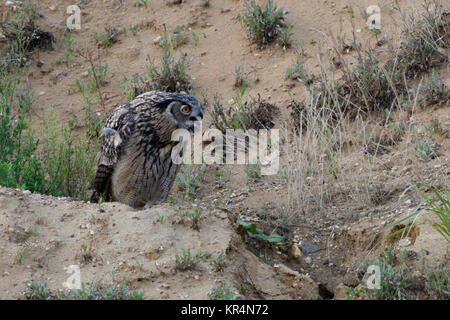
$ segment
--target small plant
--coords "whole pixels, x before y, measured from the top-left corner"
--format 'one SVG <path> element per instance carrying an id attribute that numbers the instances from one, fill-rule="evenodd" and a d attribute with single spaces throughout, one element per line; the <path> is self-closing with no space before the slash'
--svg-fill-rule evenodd
<path id="1" fill-rule="evenodd" d="M 20 264 L 22 264 L 24 258 L 26 253 L 26 248 L 24 247 L 17 255 L 17 262 Z"/>
<path id="2" fill-rule="evenodd" d="M 195 165 L 183 164 L 181 167 L 179 172 L 176 178 L 176 184 L 180 191 L 184 192 L 186 198 L 194 197 L 196 192 L 199 187 L 200 181 L 203 180 L 205 167 L 202 165 Z"/>
<path id="3" fill-rule="evenodd" d="M 157 218 L 158 222 L 160 222 L 162 224 L 164 221 L 165 217 L 163 215 L 159 215 L 158 213 Z"/>
<path id="4" fill-rule="evenodd" d="M 203 257 L 201 250 L 198 250 L 195 256 L 192 256 L 190 250 L 186 251 L 187 250 L 183 250 L 181 254 L 176 254 L 175 257 L 175 265 L 176 269 L 183 271 L 195 269 L 197 265 Z"/>
<path id="5" fill-rule="evenodd" d="M 290 48 L 292 45 L 292 40 L 291 38 L 293 34 L 292 29 L 293 31 L 294 26 L 295 25 L 291 24 L 289 26 L 285 28 L 281 28 L 277 37 L 277 42 L 282 46 L 285 51 L 286 48 Z"/>
<path id="6" fill-rule="evenodd" d="M 67 292 L 59 291 L 55 293 L 49 290 L 45 281 L 41 279 L 40 281 L 36 282 L 27 283 L 27 291 L 25 295 L 27 299 L 38 300 L 143 300 L 143 292 L 139 290 L 130 290 L 125 284 L 102 284 L 100 281 L 96 282 L 91 282 L 88 287 L 83 281 L 81 284 L 81 289 L 71 290 Z"/>
<path id="7" fill-rule="evenodd" d="M 214 268 L 216 272 L 221 272 L 226 268 L 227 264 L 227 257 L 225 253 L 224 253 L 222 249 L 218 256 L 212 259 L 211 262 L 211 263 Z"/>
<path id="8" fill-rule="evenodd" d="M 148 89 L 160 91 L 175 92 L 189 92 L 193 83 L 187 72 L 191 61 L 187 59 L 187 55 L 182 53 L 181 52 L 179 60 L 174 58 L 174 50 L 175 46 L 180 44 L 181 35 L 177 37 L 175 37 L 166 30 L 161 40 L 161 44 L 163 48 L 163 54 L 161 64 L 161 68 L 157 67 L 154 62 L 149 59 L 150 63 L 148 70 L 149 79 L 140 79 L 141 82 L 146 84 L 145 88 Z"/>
<path id="9" fill-rule="evenodd" d="M 186 43 L 188 39 L 186 35 L 186 30 L 182 29 L 180 25 L 177 25 L 174 32 L 169 32 L 167 29 L 165 32 L 166 36 L 161 38 L 160 43 L 160 44 L 163 48 L 169 44 L 167 42 L 169 38 L 171 43 L 170 45 L 175 49 L 180 46 Z M 198 36 L 196 36 L 197 38 L 197 42 L 198 40 Z"/>
<path id="10" fill-rule="evenodd" d="M 59 126 L 55 117 L 54 111 L 50 109 L 47 115 L 47 120 L 44 126 L 46 136 L 46 140 L 44 148 L 45 170 L 48 177 L 48 181 L 45 188 L 45 192 L 57 196 L 67 196 L 79 198 L 85 200 L 89 198 L 89 189 L 93 181 L 95 173 L 95 164 L 98 142 L 87 130 L 85 138 L 79 139 L 75 139 L 75 125 L 77 121 L 75 116 L 70 120 L 66 126 Z"/>
<path id="11" fill-rule="evenodd" d="M 285 73 L 285 77 L 288 79 L 293 80 L 297 80 L 303 82 L 304 82 L 307 77 L 306 74 L 303 63 L 299 58 L 297 54 L 297 57 L 295 61 L 293 61 L 292 65 L 286 69 Z"/>
<path id="12" fill-rule="evenodd" d="M 442 105 L 450 105 L 450 91 L 447 87 L 444 81 L 440 80 L 434 68 L 431 73 L 428 77 L 426 84 L 422 89 L 424 92 L 423 103 L 427 105 L 437 104 Z"/>
<path id="13" fill-rule="evenodd" d="M 374 265 L 380 268 L 381 273 L 380 282 L 380 289 L 367 289 L 367 292 L 379 300 L 409 300 L 414 298 L 413 292 L 412 288 L 416 285 L 417 279 L 416 279 L 410 275 L 410 268 L 405 266 L 395 267 L 396 254 L 391 247 L 386 250 L 381 252 L 380 257 L 372 261 L 366 262 L 366 267 L 370 265 Z"/>
<path id="14" fill-rule="evenodd" d="M 415 138 L 415 142 L 414 144 L 416 155 L 419 159 L 426 161 L 429 161 L 437 157 L 437 149 L 436 145 L 433 145 L 432 136 L 432 132 L 427 135 L 416 133 Z"/>
<path id="15" fill-rule="evenodd" d="M 139 25 L 131 25 L 130 24 L 129 29 L 132 33 L 134 37 L 139 31 L 140 33 L 141 29 Z"/>
<path id="16" fill-rule="evenodd" d="M 406 14 L 402 13 L 403 31 L 403 42 L 398 54 L 397 68 L 409 78 L 415 78 L 421 73 L 427 71 L 439 63 L 448 59 L 448 48 L 450 48 L 450 21 L 442 6 L 441 1 L 436 0 L 426 1 L 423 5 L 424 13 L 415 12 L 411 14 Z M 395 8 L 400 11 L 399 7 Z"/>
<path id="17" fill-rule="evenodd" d="M 438 190 L 431 186 L 425 186 L 426 189 L 431 192 L 437 199 L 427 196 L 417 185 L 412 185 L 405 190 L 403 194 L 412 189 L 416 191 L 416 196 L 422 197 L 423 201 L 412 214 L 389 225 L 380 231 L 383 232 L 399 225 L 405 222 L 408 222 L 406 226 L 402 228 L 397 228 L 398 230 L 393 234 L 389 234 L 385 239 L 400 233 L 404 234 L 408 234 L 413 227 L 417 224 L 418 217 L 424 212 L 435 216 L 431 219 L 426 216 L 424 217 L 425 223 L 429 223 L 436 231 L 440 233 L 447 242 L 450 243 L 450 201 L 448 195 L 441 194 Z"/>
<path id="18" fill-rule="evenodd" d="M 91 246 L 87 245 L 88 244 L 83 243 L 80 248 L 81 254 L 82 262 L 86 263 L 90 262 L 93 258 L 92 250 Z"/>
<path id="19" fill-rule="evenodd" d="M 119 31 L 115 28 L 105 27 L 105 35 L 101 32 L 94 32 L 92 35 L 93 39 L 97 42 L 97 45 L 105 48 L 110 46 L 117 41 L 117 39 L 119 35 Z"/>
<path id="20" fill-rule="evenodd" d="M 220 100 L 216 95 L 214 97 L 213 107 L 211 112 L 212 122 L 217 129 L 225 133 L 227 129 L 240 129 L 244 130 L 253 129 L 269 129 L 274 126 L 273 119 L 277 109 L 277 107 L 258 96 L 258 100 L 250 96 L 250 101 L 244 102 L 243 98 L 245 91 L 245 86 L 240 89 L 240 90 L 235 99 L 235 103 L 234 108 L 230 108 L 225 110 Z"/>
<path id="21" fill-rule="evenodd" d="M 10 20 L 6 14 L 0 22 L 0 27 L 1 33 L 5 36 L 8 46 L 8 53 L 6 62 L 6 66 L 20 67 L 29 63 L 28 59 L 30 55 L 35 48 L 46 49 L 51 49 L 54 38 L 50 32 L 43 31 L 35 24 L 36 20 L 39 16 L 40 7 L 31 0 L 24 0 L 14 3 L 14 12 Z"/>
<path id="22" fill-rule="evenodd" d="M 289 38 L 290 38 L 292 27 L 285 24 L 284 19 L 284 12 L 283 8 L 278 8 L 276 4 L 274 4 L 273 0 L 265 0 L 265 8 L 262 8 L 253 0 L 247 3 L 246 13 L 240 14 L 239 21 L 246 26 L 246 33 L 249 38 L 259 46 L 266 45 L 276 40 L 283 45 L 290 42 Z"/>
<path id="23" fill-rule="evenodd" d="M 263 230 L 255 227 L 257 226 L 253 223 L 248 223 L 239 219 L 237 219 L 237 225 L 243 229 L 247 231 L 250 236 L 258 238 L 267 241 L 271 243 L 275 243 L 284 242 L 285 238 L 282 236 L 274 233 L 270 235 L 269 236 L 265 234 Z"/>
<path id="24" fill-rule="evenodd" d="M 193 31 L 192 32 L 192 37 L 194 41 L 195 46 L 197 46 L 199 41 L 199 38 L 197 34 Z"/>
<path id="25" fill-rule="evenodd" d="M 35 300 L 49 300 L 53 298 L 52 294 L 51 294 L 47 288 L 47 286 L 46 282 L 42 279 L 37 282 L 35 282 L 27 283 L 27 286 L 28 292 L 25 294 L 28 299 Z"/>
<path id="26" fill-rule="evenodd" d="M 223 285 L 219 285 L 212 288 L 210 293 L 208 293 L 208 296 L 210 300 L 236 300 L 236 296 L 228 289 Z"/>
<path id="27" fill-rule="evenodd" d="M 434 269 L 427 267 L 424 261 L 424 268 L 423 272 L 426 276 L 425 289 L 431 299 L 442 299 L 440 300 L 450 299 L 450 267 L 446 264 L 440 265 Z"/>
<path id="28" fill-rule="evenodd" d="M 138 290 L 131 291 L 126 285 L 112 284 L 105 285 L 99 282 L 93 282 L 89 284 L 89 287 L 86 287 L 85 283 L 81 283 L 81 289 L 75 290 L 70 290 L 70 295 L 66 298 L 77 300 L 143 300 L 143 292 Z"/>
<path id="29" fill-rule="evenodd" d="M 248 86 L 246 78 L 246 75 L 242 66 L 236 66 L 235 69 L 234 73 L 235 79 L 234 86 L 235 88 L 239 88 L 241 91 L 244 87 L 245 88 Z"/>
<path id="30" fill-rule="evenodd" d="M 194 207 L 192 212 L 189 212 L 186 214 L 192 223 L 192 228 L 195 230 L 199 231 L 199 224 L 202 214 L 201 210 L 196 207 Z"/>
<path id="31" fill-rule="evenodd" d="M 60 57 L 56 62 L 57 64 L 64 63 L 67 65 L 69 64 L 72 56 L 73 44 L 72 38 L 72 34 L 70 32 L 65 36 L 64 41 L 64 43 L 67 47 L 67 49 L 64 54 L 64 59 L 61 60 Z"/>
<path id="32" fill-rule="evenodd" d="M 146 8 L 148 8 L 149 1 L 147 0 L 136 0 L 135 5 L 136 6 L 142 6 Z"/>
<path id="33" fill-rule="evenodd" d="M 244 168 L 244 172 L 247 174 L 248 178 L 254 180 L 254 181 L 258 180 L 262 177 L 261 172 L 261 167 L 259 163 L 257 164 L 246 164 L 246 167 Z"/>

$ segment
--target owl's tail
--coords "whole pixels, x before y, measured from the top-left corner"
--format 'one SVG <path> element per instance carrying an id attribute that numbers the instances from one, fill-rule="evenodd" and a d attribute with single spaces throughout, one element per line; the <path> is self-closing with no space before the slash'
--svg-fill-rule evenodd
<path id="1" fill-rule="evenodd" d="M 110 184 L 110 180 L 113 170 L 113 166 L 108 166 L 100 164 L 97 169 L 96 174 L 94 180 L 94 186 L 95 190 L 91 197 L 90 202 L 93 203 L 98 203 L 98 202 L 102 196 L 105 201 L 111 197 L 109 188 Z"/>

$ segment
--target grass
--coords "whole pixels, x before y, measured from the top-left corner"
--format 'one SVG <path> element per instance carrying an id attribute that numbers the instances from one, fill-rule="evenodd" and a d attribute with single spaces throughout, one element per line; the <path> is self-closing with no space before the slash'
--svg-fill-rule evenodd
<path id="1" fill-rule="evenodd" d="M 292 26 L 287 26 L 284 21 L 284 9 L 279 7 L 271 0 L 266 0 L 264 8 L 260 6 L 253 0 L 246 3 L 246 11 L 240 15 L 239 20 L 246 28 L 246 34 L 251 40 L 259 46 L 263 46 L 276 41 L 284 46 L 290 46 L 291 42 L 290 39 Z"/>
<path id="2" fill-rule="evenodd" d="M 234 74 L 235 80 L 234 84 L 234 88 L 237 88 L 241 90 L 242 88 L 246 88 L 248 85 L 247 78 L 246 80 L 246 75 L 242 66 L 236 66 L 235 69 Z"/>
<path id="3" fill-rule="evenodd" d="M 397 67 L 401 73 L 405 73 L 408 78 L 414 78 L 427 71 L 442 62 L 446 61 L 450 61 L 448 48 L 450 50 L 450 20 L 447 14 L 444 13 L 441 1 L 437 0 L 426 0 L 421 11 L 415 10 L 409 14 L 404 14 L 398 6 L 396 9 L 401 12 L 403 31 L 403 40 L 398 55 L 398 60 Z"/>
<path id="4" fill-rule="evenodd" d="M 406 250 L 401 251 L 389 245 L 385 250 L 381 251 L 378 257 L 372 261 L 366 261 L 364 265 L 364 270 L 370 265 L 374 265 L 380 268 L 380 289 L 366 289 L 365 287 L 355 288 L 349 288 L 347 296 L 350 300 L 361 297 L 366 292 L 370 298 L 381 300 L 401 300 L 422 299 L 426 298 L 431 299 L 450 299 L 450 276 L 450 268 L 446 265 L 439 265 L 434 268 L 430 268 L 423 257 L 421 270 L 414 271 L 407 263 L 408 254 Z"/>
<path id="5" fill-rule="evenodd" d="M 80 140 L 75 131 L 76 115 L 71 119 L 66 126 L 58 126 L 54 112 L 51 108 L 48 112 L 47 119 L 44 128 L 47 137 L 44 150 L 45 167 L 45 171 L 48 177 L 46 189 L 46 193 L 58 196 L 68 196 L 85 200 L 89 198 L 89 189 L 95 174 L 95 165 L 98 142 L 91 137 L 88 132 Z"/>
<path id="6" fill-rule="evenodd" d="M 416 157 L 424 161 L 429 161 L 437 157 L 437 150 L 436 145 L 433 144 L 432 137 L 432 133 L 428 132 L 428 134 L 426 133 L 416 133 L 415 136 L 415 141 L 414 145 Z"/>
<path id="7" fill-rule="evenodd" d="M 103 47 L 105 48 L 110 46 L 117 41 L 117 39 L 119 35 L 119 31 L 115 28 L 109 27 L 105 27 L 105 33 L 95 31 L 92 35 L 92 37 L 96 42 L 98 46 Z"/>
<path id="8" fill-rule="evenodd" d="M 434 104 L 443 105 L 450 105 L 450 90 L 446 85 L 444 81 L 440 80 L 437 73 L 435 69 L 432 69 L 431 73 L 427 77 L 428 79 L 423 87 L 421 88 L 424 92 L 422 103 L 423 106 L 436 105 Z"/>
<path id="9" fill-rule="evenodd" d="M 46 282 L 43 279 L 27 283 L 27 291 L 24 296 L 31 300 L 143 300 L 143 292 L 138 290 L 130 290 L 126 285 L 120 284 L 104 284 L 99 281 L 90 283 L 87 287 L 85 283 L 81 283 L 81 289 L 75 290 L 53 292 L 47 288 Z"/>
<path id="10" fill-rule="evenodd" d="M 181 92 L 190 92 L 192 85 L 192 80 L 188 73 L 190 62 L 186 54 L 180 53 L 179 60 L 174 57 L 174 49 L 184 41 L 186 38 L 180 27 L 178 26 L 180 30 L 175 35 L 166 30 L 160 41 L 163 51 L 160 68 L 148 55 L 147 59 L 150 63 L 147 68 L 147 73 L 148 77 L 140 77 L 137 73 L 132 75 L 129 80 L 125 75 L 123 82 L 120 86 L 124 89 L 126 98 L 130 101 L 139 95 L 145 92 L 152 91 Z"/>
<path id="11" fill-rule="evenodd" d="M 181 53 L 179 59 L 174 58 L 174 50 L 180 43 L 181 39 L 185 38 L 181 33 L 177 36 L 172 35 L 169 31 L 165 30 L 164 34 L 161 40 L 161 44 L 163 48 L 163 53 L 161 61 L 161 66 L 159 69 L 151 60 L 148 69 L 148 74 L 150 78 L 150 87 L 154 90 L 173 92 L 178 92 L 182 91 L 189 92 L 193 83 L 187 72 L 189 68 L 190 61 L 188 59 L 186 54 Z"/>
<path id="12" fill-rule="evenodd" d="M 17 255 L 17 263 L 22 264 L 24 258 L 26 254 L 26 248 L 23 248 Z"/>
<path id="13" fill-rule="evenodd" d="M 273 127 L 274 114 L 277 110 L 276 106 L 268 102 L 259 96 L 258 98 L 250 97 L 250 101 L 244 101 L 245 87 L 243 85 L 237 94 L 232 107 L 226 110 L 217 96 L 214 96 L 212 110 L 210 111 L 212 119 L 212 122 L 217 129 L 225 133 L 227 129 L 231 129 L 236 130 L 240 129 L 244 130 L 255 129 L 269 129 Z"/>
<path id="14" fill-rule="evenodd" d="M 194 207 L 192 211 L 193 212 L 189 212 L 185 215 L 188 217 L 192 224 L 192 228 L 195 230 L 199 231 L 199 223 L 202 216 L 202 214 L 201 210 L 196 207 Z"/>
<path id="15" fill-rule="evenodd" d="M 225 253 L 224 253 L 222 249 L 221 251 L 217 257 L 215 257 L 211 260 L 211 264 L 216 272 L 221 272 L 227 267 L 228 263 L 228 259 Z"/>
<path id="16" fill-rule="evenodd" d="M 175 181 L 178 188 L 183 193 L 186 198 L 195 198 L 196 193 L 205 174 L 205 165 L 198 165 L 182 164 L 180 169 L 176 177 Z"/>
<path id="17" fill-rule="evenodd" d="M 261 168 L 260 164 L 246 164 L 244 171 L 248 177 L 250 179 L 255 181 L 261 179 L 262 175 L 261 174 Z"/>
<path id="18" fill-rule="evenodd" d="M 367 290 L 370 295 L 379 300 L 409 300 L 414 298 L 414 294 L 409 290 L 413 287 L 415 279 L 410 274 L 410 269 L 407 267 L 400 267 L 396 268 L 392 261 L 397 257 L 391 252 L 383 251 L 377 260 L 367 262 L 367 265 L 375 265 L 380 267 L 381 272 L 380 285 L 380 289 L 369 289 Z"/>
<path id="19" fill-rule="evenodd" d="M 208 296 L 210 300 L 236 300 L 236 296 L 233 293 L 233 292 L 228 289 L 223 285 L 222 284 L 212 288 L 210 293 L 208 293 Z"/>
<path id="20" fill-rule="evenodd" d="M 46 49 L 51 49 L 52 47 L 53 36 L 50 32 L 42 31 L 36 24 L 36 20 L 39 16 L 40 12 L 40 7 L 32 0 L 25 0 L 16 2 L 14 13 L 10 19 L 3 19 L 0 23 L 0 28 L 7 41 L 8 46 L 8 50 L 6 58 L 6 67 L 9 67 L 13 65 L 21 65 L 28 64 L 30 55 L 35 48 Z"/>
<path id="21" fill-rule="evenodd" d="M 196 267 L 203 257 L 201 250 L 198 250 L 195 256 L 192 256 L 190 250 L 184 250 L 180 253 L 175 255 L 175 268 L 178 270 L 183 271 L 192 270 L 196 268 Z"/>
<path id="22" fill-rule="evenodd" d="M 423 199 L 423 204 L 424 208 L 419 207 L 420 209 L 415 212 L 411 215 L 407 217 L 407 221 L 413 218 L 415 222 L 416 220 L 415 216 L 423 212 L 427 213 L 432 217 L 425 216 L 425 221 L 431 225 L 436 231 L 440 233 L 445 240 L 450 244 L 450 199 L 448 194 L 446 195 L 440 192 L 431 186 L 424 186 L 430 193 L 431 191 L 433 197 L 428 196 L 421 190 L 416 186 L 414 186 L 417 191 Z"/>

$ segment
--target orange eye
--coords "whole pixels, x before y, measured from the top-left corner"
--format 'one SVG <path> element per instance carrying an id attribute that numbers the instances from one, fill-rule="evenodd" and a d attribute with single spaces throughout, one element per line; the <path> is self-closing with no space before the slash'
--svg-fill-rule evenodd
<path id="1" fill-rule="evenodd" d="M 183 106 L 182 106 L 181 110 L 182 112 L 187 114 L 187 112 L 188 114 L 191 110 L 190 106 L 185 105 Z"/>

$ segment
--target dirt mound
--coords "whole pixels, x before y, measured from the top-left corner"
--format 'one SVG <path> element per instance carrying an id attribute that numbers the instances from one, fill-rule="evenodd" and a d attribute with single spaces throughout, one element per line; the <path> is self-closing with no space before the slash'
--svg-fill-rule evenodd
<path id="1" fill-rule="evenodd" d="M 67 268 L 71 265 L 79 266 L 82 283 L 89 283 L 101 280 L 106 283 L 119 282 L 125 279 L 130 288 L 143 290 L 145 299 L 207 299 L 212 288 L 226 282 L 237 299 L 240 283 L 247 283 L 250 287 L 259 288 L 255 297 L 266 298 L 288 298 L 287 287 L 293 283 L 277 281 L 277 274 L 285 273 L 297 283 L 295 297 L 317 298 L 317 287 L 311 279 L 294 271 L 288 272 L 269 266 L 244 249 L 238 248 L 239 238 L 226 216 L 218 210 L 201 219 L 199 232 L 179 219 L 179 213 L 168 204 L 160 205 L 144 211 L 138 211 L 119 203 L 90 204 L 65 198 L 61 199 L 13 189 L 0 188 L 0 288 L 0 299 L 22 299 L 28 283 L 43 279 L 50 290 L 64 289 L 63 283 L 68 280 Z M 211 262 L 212 258 L 227 250 L 230 256 L 227 271 L 216 271 Z M 181 270 L 183 265 L 177 267 L 176 256 L 183 257 L 183 252 L 196 259 L 197 253 L 202 252 L 192 270 Z"/>

